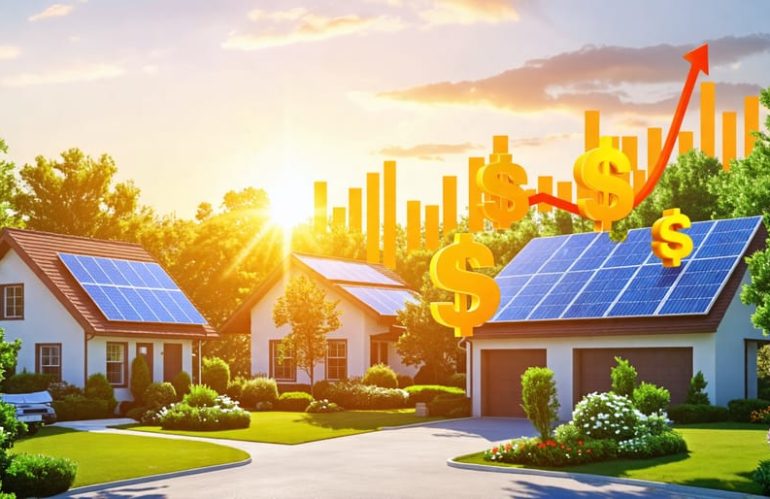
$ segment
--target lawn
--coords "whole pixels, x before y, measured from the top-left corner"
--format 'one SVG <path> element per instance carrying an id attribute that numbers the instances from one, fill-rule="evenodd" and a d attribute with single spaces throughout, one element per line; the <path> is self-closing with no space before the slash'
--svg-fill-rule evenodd
<path id="1" fill-rule="evenodd" d="M 434 421 L 441 418 L 420 417 L 415 415 L 414 409 L 401 409 L 397 410 L 367 411 L 346 411 L 335 413 L 314 413 L 271 411 L 251 413 L 251 423 L 249 428 L 231 430 L 198 432 L 194 431 L 164 431 L 159 426 L 125 425 L 117 427 L 141 431 L 214 438 L 280 444 L 298 444 L 374 431 L 389 426 L 397 426 Z"/>
<path id="2" fill-rule="evenodd" d="M 770 458 L 770 449 L 767 442 L 767 429 L 763 426 L 738 423 L 714 423 L 682 426 L 677 428 L 685 437 L 690 451 L 689 455 L 670 456 L 644 460 L 618 460 L 560 468 L 546 468 L 563 471 L 622 477 L 756 494 L 761 494 L 761 489 L 751 480 L 751 475 L 760 460 Z M 526 466 L 484 462 L 481 452 L 457 458 L 459 462 L 524 468 Z"/>
<path id="3" fill-rule="evenodd" d="M 74 485 L 75 487 L 209 466 L 241 461 L 250 457 L 244 451 L 219 445 L 194 441 L 79 431 L 60 427 L 53 426 L 42 428 L 37 435 L 19 440 L 12 449 L 13 453 L 36 453 L 69 458 L 78 463 L 78 470 Z"/>

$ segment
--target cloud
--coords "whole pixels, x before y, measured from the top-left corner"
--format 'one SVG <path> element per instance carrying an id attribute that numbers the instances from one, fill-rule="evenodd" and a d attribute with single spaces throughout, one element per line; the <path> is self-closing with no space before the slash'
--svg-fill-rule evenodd
<path id="1" fill-rule="evenodd" d="M 28 20 L 34 22 L 45 19 L 49 18 L 58 17 L 62 17 L 66 16 L 70 14 L 74 8 L 74 5 L 60 4 L 53 4 L 42 11 L 29 17 Z"/>
<path id="2" fill-rule="evenodd" d="M 436 160 L 443 161 L 442 155 L 463 154 L 475 150 L 483 149 L 481 145 L 469 143 L 460 143 L 458 144 L 420 144 L 408 147 L 396 146 L 388 146 L 378 151 L 378 154 L 389 157 L 402 158 L 417 158 L 423 160 Z"/>
<path id="3" fill-rule="evenodd" d="M 0 45 L 0 60 L 16 59 L 20 55 L 21 51 L 19 47 L 7 45 Z"/>
<path id="4" fill-rule="evenodd" d="M 24 87 L 42 85 L 66 83 L 79 82 L 87 82 L 118 77 L 125 72 L 123 68 L 119 66 L 107 64 L 99 64 L 38 73 L 22 73 L 5 77 L 0 80 L 0 84 L 9 87 Z"/>
<path id="5" fill-rule="evenodd" d="M 511 148 L 530 147 L 539 147 L 556 142 L 572 139 L 578 137 L 582 137 L 582 133 L 563 133 L 559 134 L 555 134 L 538 137 L 527 137 L 513 138 L 508 141 Z"/>
<path id="6" fill-rule="evenodd" d="M 298 43 L 318 41 L 341 36 L 374 31 L 394 31 L 402 28 L 403 24 L 396 18 L 385 16 L 362 16 L 352 14 L 330 17 L 313 13 L 303 8 L 296 8 L 288 10 L 268 12 L 257 10 L 249 12 L 249 18 L 260 24 L 260 29 L 254 32 L 244 33 L 233 32 L 221 46 L 226 49 L 243 50 L 257 50 L 265 48 L 289 45 Z"/>
<path id="7" fill-rule="evenodd" d="M 431 25 L 450 24 L 472 24 L 481 22 L 488 23 L 498 23 L 518 20 L 519 16 L 510 0 L 434 0 L 430 7 L 419 11 L 419 16 Z"/>
<path id="8" fill-rule="evenodd" d="M 636 48 L 613 46 L 587 46 L 576 51 L 563 53 L 547 58 L 529 60 L 524 65 L 481 80 L 456 82 L 441 82 L 378 94 L 384 98 L 428 104 L 484 105 L 522 113 L 553 111 L 581 112 L 586 109 L 599 109 L 607 113 L 629 113 L 669 114 L 678 99 L 679 90 L 667 92 L 666 96 L 649 101 L 641 101 L 633 97 L 635 87 L 680 84 L 685 78 L 687 67 L 681 56 L 695 46 L 661 45 Z M 757 34 L 740 37 L 725 37 L 709 42 L 711 67 L 728 67 L 747 56 L 770 52 L 770 34 Z M 761 89 L 756 85 L 719 83 L 719 105 L 727 101 L 723 97 L 735 98 L 737 91 L 755 94 Z"/>

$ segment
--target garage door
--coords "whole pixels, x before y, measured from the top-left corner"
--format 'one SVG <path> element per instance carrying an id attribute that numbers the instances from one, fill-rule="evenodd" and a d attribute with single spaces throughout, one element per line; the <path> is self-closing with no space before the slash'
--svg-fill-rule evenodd
<path id="1" fill-rule="evenodd" d="M 546 349 L 517 349 L 515 350 L 482 350 L 481 354 L 482 368 L 482 416 L 526 417 L 521 406 L 521 376 L 528 367 L 535 366 L 546 367 Z"/>
<path id="2" fill-rule="evenodd" d="M 619 356 L 630 361 L 637 371 L 639 381 L 645 381 L 666 387 L 671 393 L 672 404 L 683 403 L 686 397 L 692 372 L 692 348 L 627 348 L 623 349 L 577 349 L 573 350 L 574 370 L 574 402 L 579 401 L 586 393 L 610 391 L 611 386 L 610 371 L 616 364 L 614 357 Z"/>

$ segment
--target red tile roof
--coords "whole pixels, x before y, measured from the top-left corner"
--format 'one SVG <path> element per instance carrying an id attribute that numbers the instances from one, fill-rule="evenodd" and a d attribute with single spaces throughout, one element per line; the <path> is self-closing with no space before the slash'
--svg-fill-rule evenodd
<path id="1" fill-rule="evenodd" d="M 26 230 L 4 228 L 0 237 L 0 259 L 12 248 L 51 291 L 54 295 L 81 325 L 87 334 L 118 336 L 123 335 L 149 336 L 171 338 L 197 338 L 216 337 L 216 331 L 209 325 L 194 325 L 128 322 L 116 322 L 107 320 L 89 297 L 64 266 L 57 254 L 61 252 L 151 262 L 156 262 L 144 248 L 137 244 L 114 241 L 98 240 L 89 238 Z"/>

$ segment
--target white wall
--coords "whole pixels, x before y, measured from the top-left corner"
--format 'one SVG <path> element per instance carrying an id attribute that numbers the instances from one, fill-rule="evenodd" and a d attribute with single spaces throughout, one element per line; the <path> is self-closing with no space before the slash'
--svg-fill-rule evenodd
<path id="1" fill-rule="evenodd" d="M 22 345 L 18 356 L 17 373 L 25 369 L 31 372 L 35 372 L 35 343 L 62 343 L 62 380 L 80 386 L 84 386 L 84 337 L 83 330 L 79 324 L 39 278 L 13 250 L 9 250 L 0 262 L 0 284 L 24 283 L 24 320 L 0 320 L 0 327 L 4 328 L 7 340 L 22 339 Z M 2 306 L 2 297 L 0 297 L 0 306 Z"/>

